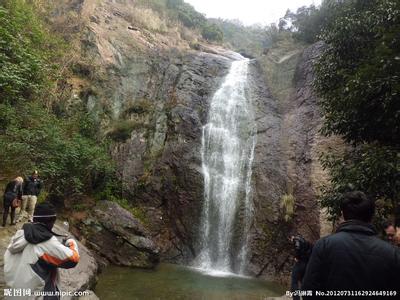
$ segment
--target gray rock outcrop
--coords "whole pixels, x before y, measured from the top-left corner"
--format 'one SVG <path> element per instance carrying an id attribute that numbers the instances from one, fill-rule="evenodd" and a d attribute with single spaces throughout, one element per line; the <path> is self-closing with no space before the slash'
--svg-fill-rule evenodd
<path id="1" fill-rule="evenodd" d="M 132 267 L 153 268 L 159 261 L 159 251 L 156 245 L 148 236 L 149 234 L 140 221 L 133 217 L 131 213 L 114 202 L 106 201 L 101 201 L 96 204 L 89 216 L 83 220 L 77 225 L 81 232 L 85 237 L 86 244 L 96 251 L 97 254 L 105 258 L 113 264 Z"/>

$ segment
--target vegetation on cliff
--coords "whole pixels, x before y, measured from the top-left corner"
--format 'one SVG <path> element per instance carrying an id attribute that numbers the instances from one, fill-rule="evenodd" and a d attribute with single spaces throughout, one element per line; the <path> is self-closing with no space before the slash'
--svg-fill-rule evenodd
<path id="1" fill-rule="evenodd" d="M 400 112 L 399 99 L 400 85 L 398 80 L 400 73 L 400 40 L 398 34 L 400 30 L 400 3 L 394 0 L 380 1 L 375 0 L 363 1 L 357 0 L 345 1 L 325 0 L 319 8 L 313 6 L 299 8 L 296 13 L 288 11 L 279 25 L 281 31 L 291 31 L 294 38 L 307 43 L 312 43 L 318 40 L 325 41 L 325 49 L 315 65 L 316 77 L 314 81 L 315 90 L 321 98 L 320 104 L 324 120 L 322 131 L 325 136 L 340 135 L 349 146 L 342 151 L 335 151 L 322 155 L 322 166 L 329 171 L 331 182 L 322 189 L 321 202 L 323 206 L 327 207 L 332 219 L 338 218 L 340 213 L 339 205 L 341 196 L 344 192 L 356 189 L 365 191 L 378 202 L 379 219 L 391 215 L 399 216 L 400 176 L 400 155 L 399 124 Z"/>
<path id="2" fill-rule="evenodd" d="M 213 42 L 221 42 L 223 39 L 223 33 L 219 26 L 212 23 L 202 14 L 196 11 L 193 6 L 181 0 L 141 0 L 137 3 L 144 7 L 148 7 L 159 15 L 162 20 L 168 20 L 174 23 L 179 23 L 188 28 L 199 32 L 199 33 L 205 40 Z"/>
<path id="3" fill-rule="evenodd" d="M 343 193 L 353 189 L 363 190 L 376 200 L 378 207 L 378 220 L 391 216 L 400 217 L 399 205 L 400 187 L 400 149 L 399 130 L 400 108 L 399 104 L 400 44 L 398 33 L 400 29 L 400 2 L 392 0 L 383 1 L 373 0 L 364 1 L 358 0 L 344 1 L 326 0 L 319 6 L 300 7 L 295 13 L 288 10 L 276 28 L 270 27 L 270 32 L 275 33 L 275 43 L 272 50 L 290 35 L 295 40 L 306 45 L 322 40 L 325 44 L 323 52 L 315 65 L 315 73 L 314 88 L 321 99 L 320 104 L 324 121 L 322 132 L 325 136 L 338 135 L 349 145 L 344 149 L 327 152 L 320 157 L 322 165 L 330 174 L 330 183 L 322 187 L 320 199 L 322 206 L 327 208 L 332 220 L 337 219 L 340 214 L 339 203 Z"/>
<path id="4" fill-rule="evenodd" d="M 73 105 L 66 111 L 65 106 L 71 95 L 63 95 L 60 91 L 64 83 L 63 77 L 67 68 L 62 62 L 62 58 L 66 56 L 69 50 L 65 42 L 50 32 L 46 25 L 38 15 L 34 5 L 30 1 L 14 0 L 4 0 L 0 7 L 0 146 L 0 162 L 2 175 L 10 177 L 30 172 L 37 168 L 45 179 L 47 189 L 54 198 L 66 197 L 86 192 L 93 192 L 102 188 L 109 179 L 113 177 L 114 171 L 113 163 L 107 149 L 107 142 L 99 141 L 95 123 L 79 104 Z"/>
<path id="5" fill-rule="evenodd" d="M 400 3 L 394 0 L 382 1 L 370 0 L 372 1 L 350 1 L 333 6 L 336 18 L 326 24 L 320 36 L 327 46 L 316 66 L 315 88 L 322 98 L 321 105 L 325 120 L 323 133 L 327 135 L 336 134 L 342 136 L 347 143 L 351 145 L 343 155 L 327 155 L 323 160 L 324 166 L 330 170 L 333 185 L 323 190 L 322 204 L 328 207 L 333 216 L 338 216 L 338 195 L 349 189 L 359 189 L 365 191 L 381 203 L 381 214 L 394 213 L 399 206 L 400 186 L 400 104 L 399 100 L 400 90 L 400 40 L 398 34 L 400 30 Z"/>

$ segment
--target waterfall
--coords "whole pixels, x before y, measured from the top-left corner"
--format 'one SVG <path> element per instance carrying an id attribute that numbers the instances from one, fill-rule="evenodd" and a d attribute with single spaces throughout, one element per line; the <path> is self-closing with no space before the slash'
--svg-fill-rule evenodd
<path id="1" fill-rule="evenodd" d="M 234 61 L 231 66 L 228 74 L 222 84 L 213 97 L 209 108 L 208 123 L 202 127 L 202 168 L 204 179 L 204 200 L 200 232 L 201 250 L 196 262 L 198 267 L 202 269 L 226 272 L 242 272 L 246 263 L 247 253 L 248 232 L 250 228 L 252 217 L 251 167 L 254 155 L 256 125 L 254 119 L 252 104 L 249 95 L 247 77 L 249 60 L 240 56 L 240 60 Z"/>

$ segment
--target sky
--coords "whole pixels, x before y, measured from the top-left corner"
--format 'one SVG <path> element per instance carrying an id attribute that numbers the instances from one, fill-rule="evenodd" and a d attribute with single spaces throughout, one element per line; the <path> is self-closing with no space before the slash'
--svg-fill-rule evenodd
<path id="1" fill-rule="evenodd" d="M 265 25 L 275 22 L 278 23 L 279 18 L 284 16 L 285 13 L 288 8 L 294 11 L 298 8 L 305 5 L 307 6 L 312 4 L 317 5 L 321 4 L 321 0 L 184 0 L 194 6 L 196 10 L 204 14 L 209 18 L 238 19 L 246 25 L 258 23 Z"/>

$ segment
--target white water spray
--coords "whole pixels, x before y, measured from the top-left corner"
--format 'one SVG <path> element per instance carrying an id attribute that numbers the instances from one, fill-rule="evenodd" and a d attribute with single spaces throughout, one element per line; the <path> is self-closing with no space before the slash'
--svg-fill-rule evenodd
<path id="1" fill-rule="evenodd" d="M 212 99 L 207 123 L 202 130 L 202 168 L 204 176 L 204 203 L 202 215 L 200 236 L 201 240 L 201 250 L 197 260 L 197 267 L 215 272 L 242 272 L 247 260 L 247 252 L 248 232 L 250 228 L 253 212 L 251 183 L 252 169 L 251 169 L 254 153 L 256 128 L 251 100 L 249 96 L 247 78 L 249 60 L 242 58 L 232 63 L 230 70 L 224 81 Z"/>

